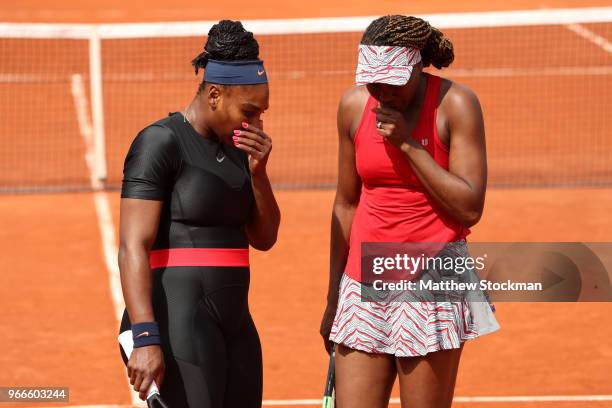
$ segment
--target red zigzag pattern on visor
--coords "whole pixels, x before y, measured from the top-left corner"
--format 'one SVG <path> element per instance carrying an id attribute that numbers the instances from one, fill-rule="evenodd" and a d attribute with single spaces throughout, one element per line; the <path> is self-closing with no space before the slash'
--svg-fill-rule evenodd
<path id="1" fill-rule="evenodd" d="M 387 46 L 360 45 L 356 75 L 356 81 L 357 85 L 361 85 L 369 83 L 383 83 L 400 86 L 406 84 L 413 70 L 413 66 L 417 64 L 421 61 L 421 55 L 419 50 L 414 48 Z"/>

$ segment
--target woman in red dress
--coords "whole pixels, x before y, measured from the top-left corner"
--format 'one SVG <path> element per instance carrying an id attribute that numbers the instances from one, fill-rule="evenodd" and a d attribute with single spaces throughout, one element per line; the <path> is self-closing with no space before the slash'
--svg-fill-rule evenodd
<path id="1" fill-rule="evenodd" d="M 402 407 L 421 408 L 442 408 L 451 406 L 459 359 L 465 341 L 500 329 L 484 292 L 481 302 L 460 301 L 390 302 L 362 301 L 360 293 L 367 287 L 361 275 L 361 243 L 368 242 L 421 243 L 443 243 L 443 252 L 452 257 L 468 257 L 465 238 L 481 216 L 484 203 L 487 171 L 483 118 L 477 96 L 467 87 L 422 71 L 423 67 L 432 65 L 439 69 L 450 65 L 454 57 L 452 44 L 441 32 L 419 18 L 395 15 L 378 18 L 370 24 L 361 40 L 355 87 L 347 91 L 341 99 L 338 112 L 339 148 L 339 175 L 331 228 L 331 266 L 327 308 L 320 329 L 328 350 L 332 342 L 336 344 L 336 399 L 341 408 L 387 407 L 395 377 L 399 376 Z"/>

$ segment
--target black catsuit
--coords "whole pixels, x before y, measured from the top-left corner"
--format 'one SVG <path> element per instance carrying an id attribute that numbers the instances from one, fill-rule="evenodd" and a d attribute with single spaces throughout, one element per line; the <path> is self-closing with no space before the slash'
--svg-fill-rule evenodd
<path id="1" fill-rule="evenodd" d="M 155 317 L 159 324 L 166 370 L 160 393 L 171 408 L 241 408 L 260 407 L 262 396 L 262 365 L 260 341 L 248 307 L 249 267 L 182 266 L 152 269 L 153 294 L 152 300 Z M 176 248 L 249 248 L 245 228 L 254 204 L 247 157 L 244 152 L 200 136 L 180 113 L 174 113 L 145 128 L 134 140 L 126 157 L 121 197 L 164 201 L 158 231 L 152 250 Z M 129 316 L 124 312 L 120 332 L 130 328 Z"/>

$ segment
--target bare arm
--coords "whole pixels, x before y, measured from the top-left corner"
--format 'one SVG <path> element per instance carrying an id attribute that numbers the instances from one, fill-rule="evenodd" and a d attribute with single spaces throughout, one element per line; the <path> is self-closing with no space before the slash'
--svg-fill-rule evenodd
<path id="1" fill-rule="evenodd" d="M 118 258 L 124 299 L 131 323 L 149 322 L 155 321 L 152 304 L 152 282 L 149 264 L 149 252 L 156 236 L 162 205 L 162 201 L 122 198 L 120 205 L 120 245 Z M 154 379 L 159 386 L 163 380 L 163 357 L 160 346 L 155 345 L 135 349 L 128 363 L 128 375 L 135 390 L 140 392 L 140 398 L 144 400 L 149 386 Z"/>
<path id="2" fill-rule="evenodd" d="M 359 200 L 361 189 L 361 181 L 357 173 L 355 161 L 355 150 L 350 129 L 350 108 L 341 104 L 338 115 L 339 152 L 338 167 L 338 184 L 333 206 L 331 222 L 330 257 L 330 279 L 327 299 L 331 304 L 337 302 L 340 279 L 345 268 L 349 250 L 349 240 L 352 223 Z M 344 104 L 351 103 L 345 100 Z"/>
<path id="3" fill-rule="evenodd" d="M 464 226 L 469 227 L 477 223 L 481 216 L 484 204 L 487 176 L 486 151 L 482 111 L 476 95 L 466 87 L 453 84 L 444 99 L 439 110 L 443 109 L 447 117 L 447 127 L 450 139 L 449 167 L 448 171 L 441 167 L 424 148 L 402 130 L 401 118 L 393 114 L 387 116 L 383 115 L 384 119 L 394 124 L 379 132 L 384 136 L 386 131 L 388 140 L 402 150 L 410 162 L 415 173 L 427 191 L 439 205 Z"/>
<path id="4" fill-rule="evenodd" d="M 259 250 L 267 251 L 276 243 L 281 215 L 267 173 L 267 164 L 272 148 L 272 140 L 263 130 L 263 121 L 259 128 L 243 122 L 243 129 L 234 138 L 237 147 L 247 153 L 249 158 L 249 167 L 251 174 L 251 180 L 255 203 L 250 221 L 245 228 L 250 245 Z"/>
<path id="5" fill-rule="evenodd" d="M 338 171 L 338 184 L 332 212 L 331 223 L 330 256 L 330 270 L 327 300 L 327 308 L 324 314 L 320 330 L 328 349 L 329 345 L 327 341 L 337 306 L 340 281 L 346 264 L 349 250 L 349 241 L 351 228 L 354 216 L 359 200 L 361 189 L 361 181 L 356 169 L 353 136 L 355 129 L 355 117 L 359 119 L 368 96 L 358 89 L 352 89 L 345 94 L 340 102 L 337 117 L 337 122 L 339 142 Z"/>
<path id="6" fill-rule="evenodd" d="M 269 180 L 267 174 L 265 172 L 252 175 L 252 186 L 255 199 L 255 206 L 252 213 L 251 222 L 247 225 L 246 230 L 250 245 L 259 250 L 265 251 L 270 249 L 276 242 L 281 217 L 280 210 L 277 203 Z"/>
<path id="7" fill-rule="evenodd" d="M 448 129 L 450 137 L 449 171 L 442 169 L 427 153 L 427 158 L 424 157 L 425 150 L 410 147 L 404 150 L 413 164 L 413 169 L 427 190 L 437 202 L 450 214 L 465 226 L 469 227 L 477 223 L 482 214 L 486 189 L 487 174 L 486 153 L 483 116 L 479 102 L 475 94 L 467 88 L 458 86 L 453 84 L 447 95 L 445 106 L 448 118 Z"/>
<path id="8" fill-rule="evenodd" d="M 122 198 L 120 205 L 120 245 L 118 258 L 121 276 L 122 289 L 128 313 L 132 324 L 141 322 L 154 321 L 151 296 L 152 287 L 149 263 L 149 252 L 156 236 L 162 205 L 162 201 Z"/>

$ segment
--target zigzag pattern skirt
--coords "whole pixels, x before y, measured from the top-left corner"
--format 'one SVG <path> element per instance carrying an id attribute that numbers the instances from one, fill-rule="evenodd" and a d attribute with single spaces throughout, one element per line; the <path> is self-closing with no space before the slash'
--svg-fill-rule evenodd
<path id="1" fill-rule="evenodd" d="M 352 349 L 373 353 L 385 353 L 400 357 L 422 356 L 435 351 L 460 348 L 462 342 L 499 330 L 499 325 L 494 315 L 494 306 L 489 302 L 488 294 L 484 293 L 481 302 L 470 301 L 466 298 L 459 301 L 433 301 L 421 302 L 399 301 L 376 301 L 363 299 L 362 284 L 344 274 L 340 285 L 338 305 L 329 340 Z"/>

